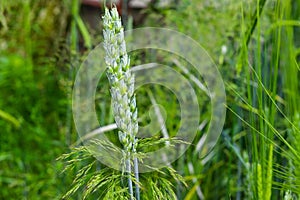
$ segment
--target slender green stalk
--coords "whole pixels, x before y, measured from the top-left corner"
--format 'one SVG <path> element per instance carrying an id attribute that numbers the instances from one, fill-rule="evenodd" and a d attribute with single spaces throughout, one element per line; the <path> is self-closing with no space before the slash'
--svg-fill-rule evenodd
<path id="1" fill-rule="evenodd" d="M 23 7 L 24 13 L 24 18 L 25 18 L 24 22 L 23 33 L 25 38 L 27 38 L 25 41 L 25 49 L 27 57 L 26 59 L 26 63 L 28 68 L 28 71 L 32 77 L 33 75 L 33 59 L 32 54 L 33 56 L 32 47 L 32 39 L 31 41 L 32 33 L 32 25 L 31 20 L 32 15 L 30 14 L 31 8 L 30 2 L 29 0 L 25 0 L 23 6 L 24 4 L 24 9 Z"/>
<path id="2" fill-rule="evenodd" d="M 255 12 L 253 14 L 252 18 L 251 25 L 246 34 L 246 44 L 248 45 L 250 41 L 256 27 L 258 22 L 259 22 L 259 17 L 263 11 L 265 4 L 267 0 L 260 0 L 260 1 L 258 0 L 258 5 Z"/>
<path id="3" fill-rule="evenodd" d="M 126 166 L 126 170 L 128 174 L 128 188 L 130 196 L 130 199 L 132 200 L 134 196 L 133 195 L 133 185 L 131 175 L 131 166 L 130 159 L 126 159 L 125 164 Z"/>
<path id="4" fill-rule="evenodd" d="M 138 162 L 138 158 L 134 157 L 134 174 L 137 182 L 139 182 L 139 171 Z M 136 193 L 135 194 L 136 200 L 140 200 L 140 189 L 138 185 L 136 185 L 135 190 Z"/>
<path id="5" fill-rule="evenodd" d="M 75 16 L 77 16 L 79 12 L 79 4 L 78 0 L 73 0 L 72 3 L 72 10 L 71 8 L 72 16 L 73 17 L 71 23 L 71 41 L 70 43 L 71 47 L 71 52 L 72 54 L 76 54 L 78 48 L 77 43 L 78 45 L 78 32 L 77 30 Z"/>

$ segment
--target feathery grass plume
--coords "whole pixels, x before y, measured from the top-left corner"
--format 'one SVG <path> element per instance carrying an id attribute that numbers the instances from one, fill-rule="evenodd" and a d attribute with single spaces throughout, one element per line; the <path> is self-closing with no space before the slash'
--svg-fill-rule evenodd
<path id="1" fill-rule="evenodd" d="M 94 140 L 92 145 L 87 147 L 83 146 L 73 148 L 71 152 L 63 155 L 57 159 L 67 162 L 64 171 L 72 172 L 76 168 L 76 176 L 73 182 L 71 188 L 67 192 L 61 199 L 75 199 L 71 197 L 77 194 L 77 198 L 82 199 L 98 199 L 109 200 L 111 199 L 126 200 L 130 198 L 127 188 L 123 188 L 122 179 L 123 174 L 118 171 L 111 168 L 105 167 L 100 170 L 97 170 L 97 163 L 94 157 L 94 153 L 90 149 L 96 145 L 101 146 L 107 146 L 113 148 L 115 146 L 108 146 L 112 143 L 106 143 L 102 140 Z"/>
<path id="2" fill-rule="evenodd" d="M 97 170 L 97 163 L 94 156 L 94 152 L 89 150 L 96 145 L 101 146 L 106 146 L 109 148 L 115 148 L 115 146 L 102 140 L 93 140 L 93 144 L 89 144 L 92 146 L 83 146 L 72 148 L 72 151 L 59 157 L 58 160 L 64 161 L 66 164 L 64 172 L 73 173 L 73 170 L 76 169 L 76 176 L 71 187 L 61 199 L 75 199 L 71 197 L 77 194 L 77 198 L 82 199 L 125 200 L 132 198 L 131 194 L 130 194 L 122 181 L 124 174 L 121 172 L 111 168 L 104 166 L 101 170 Z M 144 188 L 144 192 L 141 195 L 140 199 L 150 200 L 171 199 L 176 199 L 176 195 L 174 189 L 173 181 L 177 181 L 186 186 L 183 178 L 171 167 L 167 167 L 162 170 L 157 169 L 150 173 L 141 174 L 141 182 L 147 184 L 147 188 Z M 132 182 L 137 183 L 136 179 L 132 177 Z M 165 140 L 160 142 L 164 145 Z M 137 194 L 135 199 L 138 199 Z"/>
<path id="3" fill-rule="evenodd" d="M 123 153 L 126 167 L 125 171 L 129 173 L 129 191 L 133 198 L 132 181 L 130 177 L 131 171 L 131 155 L 136 152 L 137 142 L 136 135 L 138 131 L 137 113 L 136 100 L 134 92 L 134 77 L 129 69 L 130 63 L 130 59 L 126 51 L 126 46 L 124 38 L 124 32 L 119 15 L 115 7 L 110 11 L 105 7 L 105 14 L 103 18 L 103 24 L 104 28 L 103 32 L 104 38 L 104 48 L 106 52 L 105 60 L 107 67 L 107 76 L 109 80 L 111 88 L 110 90 L 113 104 L 114 117 L 119 130 L 118 137 L 124 149 Z M 134 159 L 135 177 L 138 182 L 138 164 L 137 159 Z M 139 199 L 139 190 L 137 185 L 136 188 L 136 198 Z"/>

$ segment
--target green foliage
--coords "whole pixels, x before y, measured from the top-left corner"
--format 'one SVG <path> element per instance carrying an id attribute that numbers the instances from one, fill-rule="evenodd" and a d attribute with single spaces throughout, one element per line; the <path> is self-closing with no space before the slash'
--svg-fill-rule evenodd
<path id="1" fill-rule="evenodd" d="M 286 181 L 296 180 L 294 173 L 300 171 L 284 162 L 285 158 L 297 163 L 298 151 L 295 145 L 300 140 L 295 139 L 299 133 L 294 122 L 295 114 L 289 113 L 299 113 L 298 103 L 299 99 L 299 84 L 298 80 L 299 74 L 299 58 L 296 52 L 298 39 L 294 35 L 299 29 L 299 1 L 219 1 L 184 1 L 169 9 L 161 10 L 160 15 L 150 13 L 150 19 L 145 23 L 156 26 L 164 18 L 163 23 L 191 36 L 207 49 L 212 56 L 219 64 L 219 68 L 226 83 L 229 112 L 227 116 L 224 134 L 227 142 L 225 148 L 216 154 L 226 153 L 226 157 L 220 160 L 227 160 L 223 167 L 228 170 L 217 170 L 213 172 L 213 176 L 224 177 L 217 185 L 218 191 L 225 188 L 230 197 L 240 199 L 244 197 L 248 199 L 271 199 L 278 195 L 280 188 L 285 191 L 295 190 L 298 184 L 293 181 L 292 187 L 286 187 Z M 221 193 L 213 197 L 209 194 L 205 194 L 205 198 L 223 199 L 226 195 Z M 227 177 L 235 173 L 236 182 L 232 185 Z M 201 183 L 201 188 L 211 188 L 211 184 Z M 212 166 L 217 165 L 217 159 L 211 159 Z M 281 166 L 280 170 L 274 169 L 275 164 Z M 221 141 L 217 149 L 224 148 Z M 291 135 L 293 135 L 293 140 L 285 139 Z M 203 181 L 208 179 L 203 175 Z M 204 173 L 205 168 L 200 174 Z"/>
<path id="2" fill-rule="evenodd" d="M 141 199 L 175 199 L 174 187 L 171 179 L 183 182 L 184 183 L 183 179 L 174 169 L 167 167 L 166 168 L 149 173 L 141 174 L 140 181 L 136 182 L 133 175 L 129 175 L 102 165 L 101 169 L 97 169 L 97 161 L 94 157 L 89 148 L 81 146 L 83 147 L 74 148 L 70 153 L 62 155 L 58 160 L 64 160 L 67 164 L 64 170 L 66 172 L 76 169 L 76 176 L 73 181 L 72 186 L 63 197 L 63 199 L 68 199 L 77 194 L 83 199 L 129 199 L 130 195 L 128 191 L 128 187 L 126 179 L 130 176 L 134 182 L 140 186 L 141 190 Z M 98 145 L 104 145 L 99 143 L 98 143 Z"/>
<path id="3" fill-rule="evenodd" d="M 64 89 L 60 88 L 59 82 L 65 78 L 54 61 L 59 42 L 58 38 L 62 37 L 64 33 L 67 11 L 63 4 L 58 4 L 59 1 L 0 1 L 0 12 L 0 107 L 1 111 L 0 124 L 1 133 L 0 138 L 0 199 L 57 199 L 58 194 L 64 189 L 58 186 L 64 182 L 64 177 L 60 175 L 59 171 L 62 167 L 61 163 L 54 161 L 66 148 L 64 142 L 63 121 L 65 117 L 64 98 Z"/>

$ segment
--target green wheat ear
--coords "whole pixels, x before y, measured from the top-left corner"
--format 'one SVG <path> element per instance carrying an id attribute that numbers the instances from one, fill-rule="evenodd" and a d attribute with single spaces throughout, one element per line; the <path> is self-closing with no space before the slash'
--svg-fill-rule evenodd
<path id="1" fill-rule="evenodd" d="M 257 163 L 259 164 L 256 164 L 257 176 L 257 186 L 258 198 L 259 200 L 263 200 L 263 195 L 264 197 L 263 193 L 264 195 L 263 189 L 262 174 L 262 169 L 261 164 Z"/>
<path id="2" fill-rule="evenodd" d="M 127 55 L 123 28 L 121 24 L 121 20 L 119 16 L 116 8 L 113 8 L 110 13 L 107 8 L 105 10 L 105 14 L 103 18 L 104 22 L 104 28 L 103 32 L 104 38 L 104 46 L 106 53 L 105 59 L 107 67 L 107 76 L 109 80 L 111 88 L 111 94 L 113 106 L 114 116 L 116 123 L 119 129 L 119 138 L 124 147 L 124 151 L 128 154 L 135 151 L 137 143 L 135 137 L 138 131 L 136 100 L 134 93 L 134 77 L 129 69 L 130 63 L 130 59 L 128 55 Z"/>
<path id="3" fill-rule="evenodd" d="M 118 136 L 120 141 L 123 146 L 123 153 L 125 162 L 122 171 L 126 171 L 129 175 L 128 182 L 131 198 L 133 198 L 133 194 L 131 174 L 131 155 L 136 152 L 137 144 L 137 138 L 135 137 L 138 131 L 138 129 L 136 99 L 134 92 L 134 75 L 129 71 L 130 63 L 130 59 L 126 51 L 126 46 L 124 36 L 124 32 L 119 15 L 115 7 L 110 11 L 105 7 L 105 14 L 103 18 L 103 22 L 104 28 L 103 32 L 104 38 L 104 48 L 106 52 L 105 60 L 107 67 L 107 75 L 110 85 L 110 90 L 112 99 L 113 109 L 115 121 L 119 130 Z M 138 163 L 135 157 L 134 162 L 135 177 L 138 182 Z M 136 184 L 136 199 L 139 199 L 139 188 Z"/>

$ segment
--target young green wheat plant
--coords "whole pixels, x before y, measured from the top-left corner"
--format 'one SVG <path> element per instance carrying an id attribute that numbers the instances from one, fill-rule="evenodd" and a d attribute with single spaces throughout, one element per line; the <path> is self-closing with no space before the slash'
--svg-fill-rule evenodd
<path id="1" fill-rule="evenodd" d="M 68 171 L 75 169 L 76 175 L 71 188 L 62 198 L 66 199 L 77 194 L 77 199 L 100 199 L 109 200 L 113 199 L 128 200 L 126 199 L 135 200 L 143 199 L 147 200 L 176 199 L 174 183 L 185 183 L 183 179 L 170 165 L 162 169 L 150 168 L 154 171 L 150 173 L 139 173 L 139 169 L 138 162 L 142 162 L 145 157 L 144 153 L 149 151 L 151 147 L 164 145 L 168 141 L 164 138 L 137 138 L 138 128 L 138 124 L 136 98 L 134 92 L 134 77 L 129 69 L 130 65 L 130 59 L 126 51 L 126 46 L 124 36 L 124 32 L 119 15 L 116 8 L 113 8 L 109 11 L 106 7 L 103 22 L 104 48 L 106 53 L 105 60 L 107 67 L 106 73 L 110 86 L 110 90 L 112 101 L 112 106 L 114 117 L 118 130 L 118 137 L 121 144 L 119 148 L 109 141 L 93 140 L 89 143 L 93 147 L 102 147 L 111 151 L 115 151 L 122 152 L 122 164 L 119 171 L 103 165 L 96 161 L 90 145 L 73 148 L 70 153 L 62 155 L 60 159 L 68 161 L 64 171 Z M 172 138 L 168 140 L 170 144 L 183 142 L 176 139 Z"/>

